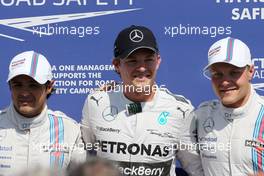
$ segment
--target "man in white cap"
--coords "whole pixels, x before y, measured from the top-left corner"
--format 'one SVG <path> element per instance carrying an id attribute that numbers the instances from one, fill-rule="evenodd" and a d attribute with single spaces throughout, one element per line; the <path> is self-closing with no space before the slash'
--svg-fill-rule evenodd
<path id="1" fill-rule="evenodd" d="M 182 96 L 174 95 L 164 88 L 158 88 L 155 82 L 157 71 L 161 61 L 155 37 L 149 29 L 143 26 L 134 26 L 134 25 L 122 30 L 117 37 L 114 46 L 114 55 L 113 64 L 123 83 L 116 86 L 111 91 L 105 92 L 96 92 L 88 96 L 83 109 L 82 130 L 83 138 L 86 143 L 99 143 L 96 148 L 97 154 L 101 157 L 117 162 L 120 169 L 124 175 L 175 176 L 175 160 L 179 159 L 184 169 L 191 175 L 199 176 L 203 175 L 202 168 L 199 156 L 195 150 L 187 150 L 188 146 L 184 146 L 184 144 L 191 146 L 195 141 L 194 130 L 194 125 L 189 117 L 193 107 L 189 101 Z"/>
<path id="2" fill-rule="evenodd" d="M 27 51 L 17 55 L 11 60 L 9 68 L 9 73 L 7 81 L 9 85 L 11 93 L 12 101 L 9 107 L 0 112 L 0 174 L 7 175 L 14 175 L 22 170 L 33 167 L 53 168 L 59 170 L 68 167 L 70 163 L 84 160 L 83 144 L 80 138 L 80 129 L 78 124 L 72 119 L 60 112 L 55 112 L 48 109 L 47 104 L 47 98 L 52 93 L 53 87 L 52 73 L 50 64 L 44 56 L 33 51 Z"/>
<path id="3" fill-rule="evenodd" d="M 198 123 L 198 138 L 200 146 L 200 153 L 204 171 L 206 176 L 248 175 L 257 173 L 263 171 L 264 167 L 264 143 L 263 139 L 264 129 L 264 101 L 255 91 L 251 84 L 254 72 L 254 66 L 251 61 L 251 56 L 250 51 L 247 45 L 238 39 L 228 37 L 218 41 L 211 46 L 208 53 L 208 64 L 204 69 L 204 75 L 211 79 L 212 85 L 215 93 L 219 100 L 214 100 L 202 103 L 196 111 Z"/>

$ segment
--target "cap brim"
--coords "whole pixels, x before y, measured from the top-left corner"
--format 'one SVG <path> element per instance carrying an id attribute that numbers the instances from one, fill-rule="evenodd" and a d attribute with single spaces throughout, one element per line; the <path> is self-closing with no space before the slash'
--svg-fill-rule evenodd
<path id="1" fill-rule="evenodd" d="M 148 49 L 154 51 L 156 53 L 158 53 L 158 50 L 152 47 L 146 46 L 138 46 L 140 47 L 132 48 L 130 49 L 125 52 L 119 56 L 120 58 L 125 59 L 126 58 L 134 52 L 139 49 Z"/>
<path id="2" fill-rule="evenodd" d="M 206 78 L 211 79 L 211 75 L 209 69 L 210 66 L 217 63 L 226 63 L 232 65 L 236 67 L 241 67 L 239 68 L 247 66 L 249 64 L 245 63 L 240 64 L 238 63 L 233 63 L 226 61 L 220 61 L 218 62 L 214 62 L 210 64 L 209 64 L 203 68 L 203 74 Z"/>
<path id="3" fill-rule="evenodd" d="M 25 75 L 30 77 L 36 81 L 40 84 L 45 84 L 48 80 L 49 82 L 49 79 L 34 77 L 33 77 L 30 75 L 24 72 L 21 72 L 17 73 L 13 75 L 8 76 L 7 82 L 8 82 L 14 78 L 21 75 Z"/>

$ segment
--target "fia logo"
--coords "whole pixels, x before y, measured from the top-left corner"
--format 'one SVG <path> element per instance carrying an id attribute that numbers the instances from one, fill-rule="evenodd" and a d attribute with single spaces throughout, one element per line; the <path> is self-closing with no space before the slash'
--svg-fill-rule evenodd
<path id="1" fill-rule="evenodd" d="M 164 112 L 161 113 L 158 118 L 158 123 L 161 125 L 165 125 L 167 122 L 167 117 L 169 116 L 169 112 L 164 111 Z"/>

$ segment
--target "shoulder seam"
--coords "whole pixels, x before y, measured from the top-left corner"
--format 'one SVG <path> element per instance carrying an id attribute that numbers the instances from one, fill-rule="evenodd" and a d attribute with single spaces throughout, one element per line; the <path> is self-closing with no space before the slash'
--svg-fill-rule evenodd
<path id="1" fill-rule="evenodd" d="M 78 124 L 78 122 L 74 119 L 70 117 L 63 113 L 61 114 L 56 114 L 56 112 L 52 111 L 52 113 L 48 113 L 48 115 L 55 116 L 65 119 L 66 119 L 75 123 L 76 124 Z"/>
<path id="2" fill-rule="evenodd" d="M 181 95 L 175 94 L 171 92 L 167 89 L 162 89 L 162 91 L 164 91 L 168 94 L 174 97 L 177 102 L 185 103 L 186 104 L 191 105 L 190 101 L 183 96 Z"/>

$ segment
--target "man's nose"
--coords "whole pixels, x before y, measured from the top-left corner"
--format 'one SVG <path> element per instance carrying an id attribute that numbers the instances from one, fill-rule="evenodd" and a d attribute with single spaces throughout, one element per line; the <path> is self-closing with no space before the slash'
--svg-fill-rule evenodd
<path id="1" fill-rule="evenodd" d="M 224 86 L 226 86 L 230 84 L 232 80 L 232 78 L 228 75 L 224 75 L 222 79 L 221 80 L 221 84 Z"/>
<path id="2" fill-rule="evenodd" d="M 25 97 L 29 95 L 30 95 L 30 93 L 29 88 L 25 87 L 21 87 L 20 92 L 19 90 L 19 95 Z"/>
<path id="3" fill-rule="evenodd" d="M 145 66 L 140 66 L 140 68 L 139 66 L 137 70 L 141 72 L 145 72 L 147 70 Z"/>
<path id="4" fill-rule="evenodd" d="M 142 72 L 146 71 L 146 62 L 145 64 L 144 60 L 140 61 L 137 63 L 137 70 Z"/>
<path id="5" fill-rule="evenodd" d="M 19 96 L 25 98 L 29 97 L 30 94 L 28 92 L 24 91 L 20 93 Z"/>

